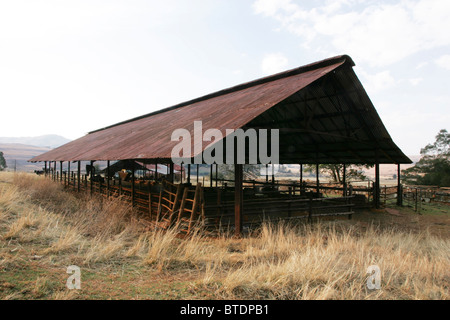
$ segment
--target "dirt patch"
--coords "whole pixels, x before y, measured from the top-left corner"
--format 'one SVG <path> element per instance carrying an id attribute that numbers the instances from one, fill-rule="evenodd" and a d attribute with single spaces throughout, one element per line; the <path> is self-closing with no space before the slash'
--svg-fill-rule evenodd
<path id="1" fill-rule="evenodd" d="M 353 216 L 352 223 L 364 229 L 371 225 L 377 226 L 382 229 L 394 228 L 400 231 L 418 233 L 428 232 L 433 235 L 445 239 L 450 239 L 450 213 L 445 213 L 438 215 L 421 215 L 408 208 L 400 208 L 398 209 L 388 208 L 376 210 L 374 209 L 356 212 Z"/>

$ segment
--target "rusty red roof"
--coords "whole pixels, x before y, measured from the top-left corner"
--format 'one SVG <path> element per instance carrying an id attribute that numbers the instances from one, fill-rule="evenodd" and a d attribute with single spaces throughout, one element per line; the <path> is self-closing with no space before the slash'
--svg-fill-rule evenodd
<path id="1" fill-rule="evenodd" d="M 178 143 L 171 141 L 172 132 L 176 129 L 181 128 L 188 129 L 193 136 L 193 121 L 202 121 L 203 131 L 212 128 L 221 130 L 224 134 L 226 129 L 236 129 L 244 127 L 253 121 L 257 122 L 268 110 L 288 100 L 300 92 L 305 88 L 339 69 L 352 70 L 354 64 L 350 57 L 344 55 L 328 59 L 233 87 L 171 107 L 91 132 L 85 136 L 31 159 L 32 162 L 43 161 L 75 161 L 140 159 L 145 160 L 170 159 L 172 148 Z M 410 162 L 392 142 L 385 150 L 391 152 L 393 157 L 384 157 L 382 152 L 379 156 L 380 162 Z M 381 140 L 390 139 L 375 111 L 374 119 L 368 119 L 372 124 L 381 125 L 382 129 L 379 133 Z M 316 151 L 316 158 L 309 161 L 320 161 Z M 363 139 L 373 139 L 372 135 Z M 377 148 L 384 147 L 378 143 Z M 362 127 L 368 124 L 360 123 Z M 345 161 L 351 161 L 349 156 Z M 295 106 L 290 109 L 295 111 Z"/>

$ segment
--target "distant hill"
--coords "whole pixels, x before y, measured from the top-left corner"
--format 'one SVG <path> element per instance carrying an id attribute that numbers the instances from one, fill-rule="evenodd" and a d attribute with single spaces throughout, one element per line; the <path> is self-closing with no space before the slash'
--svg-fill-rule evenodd
<path id="1" fill-rule="evenodd" d="M 55 148 L 72 141 L 68 139 L 58 135 L 52 134 L 48 134 L 50 135 L 46 135 L 34 137 L 0 137 L 0 145 L 5 143 L 10 144 L 21 144 L 31 146 Z"/>
<path id="2" fill-rule="evenodd" d="M 43 167 L 43 163 L 34 163 L 26 162 L 30 159 L 36 156 L 51 150 L 52 148 L 27 145 L 14 143 L 0 143 L 0 151 L 2 151 L 7 164 L 7 170 L 12 171 L 15 166 L 17 171 L 30 171 L 39 170 Z"/>

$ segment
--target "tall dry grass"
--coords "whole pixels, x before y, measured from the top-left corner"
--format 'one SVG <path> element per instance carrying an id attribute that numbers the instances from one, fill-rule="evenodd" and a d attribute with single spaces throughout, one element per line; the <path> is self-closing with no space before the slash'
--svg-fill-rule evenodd
<path id="1" fill-rule="evenodd" d="M 397 233 L 391 230 L 383 231 L 373 227 L 362 233 L 350 227 L 337 228 L 335 224 L 297 227 L 286 225 L 269 225 L 262 226 L 258 237 L 247 240 L 237 260 L 243 262 L 240 266 L 225 273 L 220 266 L 212 266 L 208 270 L 203 281 L 204 285 L 215 290 L 216 294 L 224 298 L 303 299 L 449 299 L 450 261 L 450 245 L 448 240 L 437 239 L 426 233 L 419 235 Z M 366 282 L 368 277 L 367 268 L 375 264 L 381 269 L 381 289 L 372 291 L 367 288 Z"/>
<path id="2" fill-rule="evenodd" d="M 46 256 L 70 253 L 76 261 L 81 261 L 86 264 L 93 262 L 105 261 L 114 256 L 139 234 L 139 227 L 136 223 L 136 214 L 128 204 L 118 199 L 107 200 L 83 194 L 77 194 L 64 190 L 63 186 L 44 178 L 29 174 L 22 174 L 2 173 L 0 183 L 0 201 L 0 238 L 4 240 L 14 240 L 20 242 L 34 242 L 40 244 L 40 249 L 36 254 Z"/>
<path id="3" fill-rule="evenodd" d="M 39 256 L 43 264 L 64 266 L 75 264 L 83 267 L 96 268 L 104 265 L 125 270 L 131 266 L 147 269 L 184 278 L 188 275 L 191 279 L 190 290 L 194 292 L 208 292 L 209 297 L 220 299 L 429 299 L 449 299 L 450 240 L 434 237 L 426 232 L 419 234 L 400 232 L 393 229 L 381 229 L 375 226 L 362 230 L 347 221 L 309 225 L 299 225 L 266 223 L 247 237 L 236 239 L 225 233 L 213 238 L 198 230 L 185 239 L 180 238 L 176 229 L 165 231 L 144 231 L 137 222 L 137 217 L 130 206 L 119 199 L 110 200 L 80 195 L 65 191 L 63 187 L 46 179 L 25 174 L 11 175 L 1 173 L 0 181 L 0 270 L 10 270 L 25 260 L 15 253 L 30 250 L 25 254 Z M 31 290 L 35 295 L 61 299 L 77 297 L 63 291 L 53 290 L 54 285 L 45 277 L 37 278 Z M 368 290 L 366 283 L 368 277 L 367 268 L 372 265 L 378 265 L 381 271 L 381 290 Z M 9 293 L 7 298 L 16 298 L 15 293 Z"/>

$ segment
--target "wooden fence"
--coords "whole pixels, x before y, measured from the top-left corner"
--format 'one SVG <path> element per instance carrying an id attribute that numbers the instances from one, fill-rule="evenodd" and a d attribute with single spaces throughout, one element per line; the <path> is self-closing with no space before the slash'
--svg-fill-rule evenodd
<path id="1" fill-rule="evenodd" d="M 317 193 L 316 186 L 277 183 L 276 185 L 252 181 L 245 181 L 244 186 L 244 225 L 256 225 L 265 220 L 290 220 L 297 219 L 311 221 L 315 218 L 344 216 L 351 218 L 355 208 L 354 200 L 358 197 L 353 194 L 351 188 L 346 192 L 346 196 L 323 197 L 322 193 Z M 89 192 L 107 197 L 118 197 L 129 202 L 147 219 L 156 219 L 160 198 L 161 184 L 151 181 L 135 181 L 134 187 L 131 182 L 124 182 L 119 179 L 113 179 L 101 181 L 91 181 L 87 175 L 78 175 L 74 172 L 69 175 L 65 174 L 61 176 L 55 175 L 53 179 L 60 182 L 68 189 L 83 192 Z M 225 181 L 218 187 L 203 187 L 202 193 L 201 206 L 203 225 L 207 227 L 228 226 L 232 227 L 234 223 L 234 187 L 229 187 Z M 331 186 L 320 186 L 321 190 L 338 190 L 339 188 Z"/>

